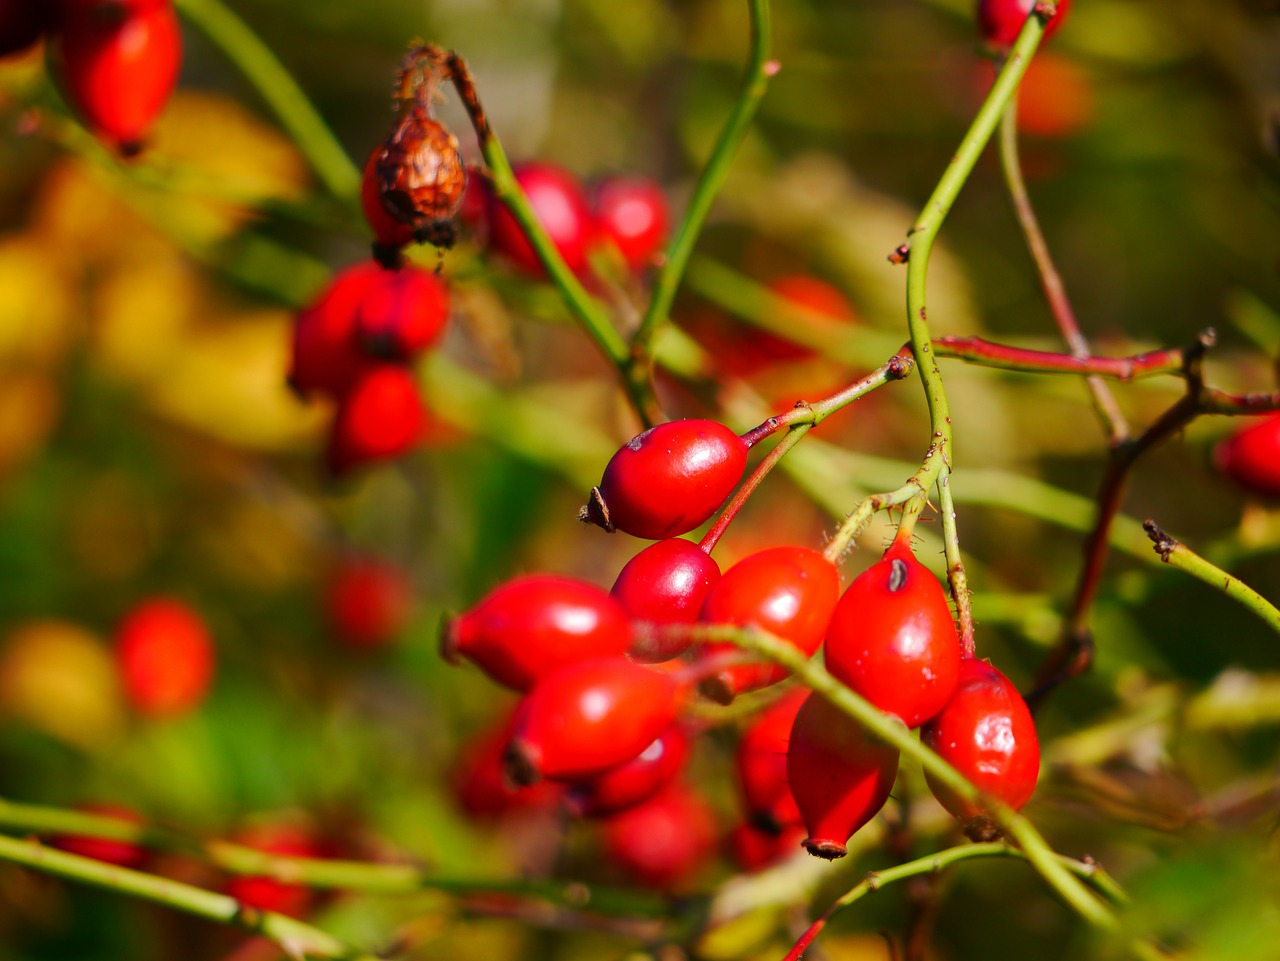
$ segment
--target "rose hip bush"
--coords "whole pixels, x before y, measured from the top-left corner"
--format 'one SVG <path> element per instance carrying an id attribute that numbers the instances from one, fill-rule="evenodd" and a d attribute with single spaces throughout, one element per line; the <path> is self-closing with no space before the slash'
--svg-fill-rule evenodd
<path id="1" fill-rule="evenodd" d="M 1274 837 L 1280 575 L 1278 158 L 1273 13 L 1256 4 L 1199 12 L 1165 4 L 844 4 L 831 0 L 536 5 L 308 4 L 295 0 L 13 0 L 0 11 L 0 764 L 0 932 L 14 958 L 359 958 L 1103 958 L 1270 959 L 1278 928 Z"/>

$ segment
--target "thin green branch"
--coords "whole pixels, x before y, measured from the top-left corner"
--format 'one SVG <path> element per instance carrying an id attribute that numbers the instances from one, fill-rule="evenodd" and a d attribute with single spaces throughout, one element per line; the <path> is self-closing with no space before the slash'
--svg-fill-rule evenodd
<path id="1" fill-rule="evenodd" d="M 300 86 L 267 45 L 234 13 L 218 0 L 175 0 L 175 6 L 188 20 L 202 31 L 242 73 L 274 113 L 282 126 L 291 136 L 327 189 L 335 197 L 353 200 L 358 190 L 360 172 Z"/>
<path id="2" fill-rule="evenodd" d="M 666 253 L 665 263 L 655 281 L 651 299 L 640 326 L 633 338 L 637 364 L 644 358 L 655 328 L 667 319 L 695 245 L 715 199 L 727 177 L 733 157 L 744 138 L 767 88 L 769 78 L 777 72 L 778 65 L 770 59 L 771 23 L 769 0 L 747 0 L 750 23 L 750 47 L 745 74 L 737 102 L 726 121 L 696 184 L 683 218 Z"/>
<path id="3" fill-rule="evenodd" d="M 0 836 L 0 859 L 63 878 L 127 895 L 212 921 L 237 927 L 270 938 L 291 956 L 359 961 L 374 961 L 374 956 L 353 947 L 313 926 L 286 916 L 249 907 L 232 897 L 169 879 L 48 848 L 37 841 Z"/>
<path id="4" fill-rule="evenodd" d="M 1144 529 L 1154 545 L 1155 551 L 1164 562 L 1197 578 L 1215 588 L 1246 607 L 1276 631 L 1280 633 L 1280 611 L 1255 590 L 1234 576 L 1219 568 L 1169 535 L 1153 520 L 1147 519 L 1143 524 Z"/>

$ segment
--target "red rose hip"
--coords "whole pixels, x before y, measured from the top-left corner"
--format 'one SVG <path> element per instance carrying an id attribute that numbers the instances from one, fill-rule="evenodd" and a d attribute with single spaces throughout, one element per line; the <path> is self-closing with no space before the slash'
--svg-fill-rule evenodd
<path id="1" fill-rule="evenodd" d="M 175 599 L 159 597 L 140 602 L 126 615 L 117 628 L 115 651 L 126 696 L 137 712 L 156 717 L 176 716 L 192 710 L 204 699 L 213 678 L 215 657 L 213 642 L 203 620 L 187 605 Z"/>
<path id="2" fill-rule="evenodd" d="M 570 172 L 549 163 L 527 163 L 514 167 L 515 177 L 526 196 L 538 221 L 569 268 L 576 273 L 584 273 L 588 267 L 587 253 L 593 234 L 593 221 L 586 196 L 577 178 Z M 542 264 L 520 225 L 493 192 L 486 193 L 490 246 L 518 268 L 534 277 L 546 276 Z"/>
<path id="3" fill-rule="evenodd" d="M 1036 0 L 978 0 L 976 15 L 980 33 L 987 44 L 999 48 L 1008 48 L 1015 42 L 1023 26 L 1036 4 Z M 1061 25 L 1068 11 L 1070 0 L 1058 0 L 1056 15 L 1046 24 L 1044 35 L 1045 40 Z"/>
<path id="4" fill-rule="evenodd" d="M 359 466 L 400 456 L 415 446 L 421 439 L 428 425 L 428 416 L 412 374 L 398 365 L 386 364 L 373 369 L 361 377 L 342 400 L 331 428 L 327 452 L 327 461 L 332 474 L 340 476 Z"/>
<path id="5" fill-rule="evenodd" d="M 649 264 L 665 242 L 669 220 L 666 198 L 657 184 L 643 177 L 612 177 L 601 181 L 593 191 L 592 198 L 598 231 L 615 244 L 627 265 L 635 272 Z"/>
<path id="6" fill-rule="evenodd" d="M 909 727 L 918 727 L 942 709 L 954 691 L 960 663 L 960 642 L 943 589 L 932 573 L 916 560 L 906 540 L 892 544 L 882 559 L 855 578 L 836 606 L 826 636 L 825 657 L 828 671 L 883 711 L 899 716 Z"/>
<path id="7" fill-rule="evenodd" d="M 1280 412 L 1243 423 L 1233 435 L 1219 444 L 1214 451 L 1214 463 L 1218 470 L 1245 490 L 1268 499 L 1280 499 Z"/>
<path id="8" fill-rule="evenodd" d="M 748 820 L 754 825 L 776 835 L 786 826 L 800 823 L 801 815 L 791 792 L 787 771 L 787 752 L 794 720 L 807 695 L 807 689 L 799 688 L 789 693 L 763 711 L 741 736 L 735 756 L 735 766 Z"/>
<path id="9" fill-rule="evenodd" d="M 690 738 L 682 727 L 676 724 L 667 729 L 636 757 L 604 772 L 595 778 L 570 785 L 566 797 L 566 805 L 576 815 L 594 817 L 616 813 L 644 802 L 678 777 L 685 765 L 690 753 Z"/>
<path id="10" fill-rule="evenodd" d="M 55 846 L 67 852 L 107 863 L 130 868 L 139 867 L 147 858 L 148 850 L 134 842 L 109 838 L 78 835 L 61 835 L 54 839 Z M 139 824 L 143 823 L 142 817 L 134 810 L 111 804 L 83 804 L 76 808 L 81 812 L 112 817 L 118 820 Z"/>
<path id="11" fill-rule="evenodd" d="M 600 485 L 592 490 L 589 503 L 580 513 L 580 518 L 610 531 L 618 530 L 652 540 L 672 537 L 693 530 L 713 515 L 740 481 L 747 459 L 747 444 L 724 425 L 712 420 L 692 419 L 666 423 L 642 432 L 617 451 L 606 467 Z"/>
<path id="12" fill-rule="evenodd" d="M 696 544 L 680 538 L 669 538 L 654 543 L 631 558 L 619 573 L 610 593 L 632 620 L 663 624 L 696 622 L 707 595 L 721 576 L 719 567 L 709 554 Z M 646 662 L 660 662 L 675 658 L 691 645 L 691 640 L 650 636 L 637 638 L 630 652 L 634 659 Z"/>
<path id="13" fill-rule="evenodd" d="M 676 888 L 690 880 L 716 851 L 717 816 L 706 800 L 690 788 L 675 784 L 644 803 L 619 814 L 607 821 L 604 830 L 604 848 L 609 859 L 629 876 L 645 886 L 660 889 Z"/>
<path id="14" fill-rule="evenodd" d="M 520 692 L 530 690 L 538 680 L 568 665 L 590 659 L 624 655 L 631 642 L 631 628 L 625 612 L 606 592 L 593 584 L 560 575 L 537 574 L 518 577 L 501 584 L 470 609 L 445 621 L 441 636 L 441 655 L 453 664 L 465 656 L 496 682 Z"/>

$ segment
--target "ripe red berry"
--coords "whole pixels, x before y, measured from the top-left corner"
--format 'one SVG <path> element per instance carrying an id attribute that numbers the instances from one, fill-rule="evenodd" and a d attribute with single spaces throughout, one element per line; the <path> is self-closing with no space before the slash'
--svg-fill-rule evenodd
<path id="1" fill-rule="evenodd" d="M 455 664 L 461 656 L 471 660 L 495 682 L 516 690 L 529 691 L 538 681 L 564 667 L 585 660 L 624 655 L 631 642 L 631 628 L 625 611 L 602 588 L 573 578 L 545 573 L 517 577 L 498 586 L 470 609 L 445 621 L 441 636 L 441 655 Z"/>
<path id="2" fill-rule="evenodd" d="M 666 423 L 642 432 L 617 451 L 606 466 L 600 485 L 592 490 L 590 502 L 580 511 L 580 518 L 610 531 L 619 530 L 644 538 L 656 540 L 689 532 L 711 517 L 738 484 L 746 464 L 747 444 L 724 425 L 712 420 L 690 419 Z"/>
<path id="3" fill-rule="evenodd" d="M 146 860 L 149 852 L 144 847 L 132 842 L 99 837 L 75 835 L 61 835 L 54 839 L 55 846 L 69 853 L 128 868 L 136 868 Z M 81 804 L 76 809 L 85 813 L 107 816 L 120 820 L 139 824 L 143 823 L 142 817 L 133 810 L 113 804 Z"/>
<path id="4" fill-rule="evenodd" d="M 141 713 L 157 717 L 175 716 L 194 709 L 204 698 L 212 681 L 214 670 L 214 645 L 203 620 L 183 602 L 171 598 L 157 597 L 138 603 L 121 621 L 115 634 L 115 650 L 125 694 L 131 705 Z"/>
<path id="5" fill-rule="evenodd" d="M 809 835 L 802 844 L 812 854 L 829 860 L 846 855 L 846 840 L 878 813 L 888 797 L 897 773 L 898 751 L 871 739 L 859 724 L 817 694 L 810 694 L 797 714 L 789 740 L 787 766 L 791 788 Z"/>
<path id="6" fill-rule="evenodd" d="M 596 224 L 601 235 L 613 242 L 630 269 L 638 271 L 650 264 L 665 242 L 669 223 L 669 212 L 665 196 L 657 184 L 644 177 L 610 177 L 599 182 L 591 194 Z"/>
<path id="7" fill-rule="evenodd" d="M 403 367 L 388 364 L 375 368 L 362 376 L 342 400 L 331 428 L 327 452 L 327 461 L 331 471 L 339 476 L 367 463 L 395 458 L 407 452 L 419 442 L 428 426 L 428 416 L 412 374 Z"/>
<path id="8" fill-rule="evenodd" d="M 248 875 L 233 877 L 225 883 L 224 892 L 244 905 L 258 909 L 298 917 L 304 916 L 311 903 L 313 894 L 306 886 L 288 883 L 269 876 Z M 243 830 L 232 837 L 232 842 L 271 854 L 289 857 L 314 858 L 320 854 L 317 844 L 310 833 L 298 825 L 287 823 L 260 824 Z"/>
<path id="9" fill-rule="evenodd" d="M 1214 451 L 1214 462 L 1218 470 L 1247 491 L 1271 499 L 1280 498 L 1280 413 L 1273 413 L 1260 418 L 1255 418 L 1241 425 L 1232 436 L 1220 443 Z"/>
<path id="10" fill-rule="evenodd" d="M 604 826 L 603 840 L 606 856 L 627 875 L 645 886 L 661 889 L 677 888 L 689 881 L 715 852 L 718 822 L 716 813 L 702 796 L 690 788 L 678 784 L 671 786 L 656 796 L 609 819 Z"/>
<path id="11" fill-rule="evenodd" d="M 50 12 L 47 0 L 0 0 L 0 58 L 19 53 L 33 47 L 50 25 Z"/>
<path id="12" fill-rule="evenodd" d="M 506 754 L 507 774 L 515 784 L 533 784 L 541 777 L 558 780 L 577 781 L 592 778 L 639 755 L 674 722 L 680 708 L 681 690 L 675 678 L 669 673 L 639 665 L 623 657 L 590 660 L 568 665 L 540 680 L 521 704 L 514 734 Z"/>
<path id="13" fill-rule="evenodd" d="M 414 588 L 408 573 L 401 568 L 374 557 L 343 557 L 330 577 L 325 595 L 325 609 L 329 622 L 338 638 L 350 647 L 363 649 L 380 647 L 395 639 L 410 617 L 413 608 Z"/>
<path id="14" fill-rule="evenodd" d="M 791 792 L 787 772 L 787 750 L 795 717 L 807 696 L 807 689 L 798 688 L 771 705 L 757 717 L 741 736 L 735 757 L 736 770 L 748 820 L 753 824 L 776 835 L 785 826 L 801 823 L 801 815 Z"/>
<path id="15" fill-rule="evenodd" d="M 380 260 L 391 262 L 400 250 L 414 241 L 414 231 L 411 225 L 396 218 L 383 205 L 378 183 L 377 164 L 384 148 L 380 144 L 370 154 L 363 169 L 361 185 L 361 208 L 367 223 L 375 236 L 375 246 Z"/>
<path id="16" fill-rule="evenodd" d="M 360 348 L 367 354 L 388 360 L 409 361 L 437 342 L 445 329 L 449 314 L 449 294 L 447 286 L 435 273 L 407 264 L 393 270 L 381 272 L 360 298 L 355 314 L 355 329 Z"/>
<path id="17" fill-rule="evenodd" d="M 293 328 L 291 361 L 288 382 L 294 390 L 304 395 L 317 392 L 339 398 L 345 395 L 362 376 L 377 365 L 377 361 L 362 352 L 356 338 L 357 313 L 366 295 L 380 283 L 388 272 L 375 262 L 365 261 L 340 271 L 307 307 L 298 314 Z"/>
<path id="18" fill-rule="evenodd" d="M 961 664 L 959 682 L 951 699 L 937 716 L 922 728 L 921 739 L 978 787 L 1016 810 L 1022 807 L 1033 794 L 1039 771 L 1039 746 L 1033 719 L 1019 692 L 996 668 L 984 661 L 968 657 Z M 926 770 L 926 780 L 941 805 L 963 822 L 985 816 L 985 809 L 965 801 L 940 784 Z"/>
<path id="19" fill-rule="evenodd" d="M 943 589 L 933 574 L 917 561 L 906 541 L 894 543 L 881 559 L 857 577 L 839 600 L 827 632 L 825 655 L 828 671 L 882 710 L 898 716 L 910 727 L 918 727 L 942 709 L 954 691 L 960 663 L 960 643 Z"/>
<path id="20" fill-rule="evenodd" d="M 690 737 L 678 723 L 668 728 L 637 756 L 591 779 L 570 785 L 566 797 L 566 805 L 574 814 L 593 817 L 616 813 L 644 802 L 673 781 L 683 771 L 690 752 Z"/>
<path id="21" fill-rule="evenodd" d="M 1037 0 L 978 0 L 976 14 L 980 33 L 987 44 L 1000 48 L 1010 47 L 1016 40 L 1027 18 L 1035 7 Z M 1067 15 L 1071 0 L 1058 0 L 1056 15 L 1046 25 L 1044 35 L 1045 40 L 1057 30 Z"/>
<path id="22" fill-rule="evenodd" d="M 500 818 L 521 812 L 547 811 L 557 805 L 564 794 L 565 786 L 556 782 L 542 781 L 530 786 L 518 786 L 511 783 L 504 773 L 503 758 L 514 729 L 517 713 L 510 712 L 495 724 L 479 732 L 467 741 L 453 770 L 451 780 L 454 796 L 462 810 L 472 817 L 485 819 Z"/>
<path id="23" fill-rule="evenodd" d="M 96 134 L 105 139 L 126 155 L 136 153 L 166 103 L 176 83 L 181 62 L 181 40 L 177 17 L 169 2 L 125 10 L 122 18 L 98 17 L 93 10 L 63 11 L 54 52 L 54 68 L 70 104 Z"/>
<path id="24" fill-rule="evenodd" d="M 568 171 L 548 163 L 528 163 L 515 167 L 515 177 L 526 195 L 539 222 L 570 269 L 576 273 L 584 273 L 588 266 L 587 253 L 593 234 L 593 221 L 585 194 L 577 178 Z M 535 277 L 546 276 L 542 265 L 519 224 L 493 193 L 488 193 L 488 212 L 489 244 L 518 268 Z"/>
<path id="25" fill-rule="evenodd" d="M 610 593 L 633 621 L 644 621 L 662 624 L 695 622 L 708 593 L 721 576 L 718 566 L 708 553 L 692 542 L 678 538 L 669 538 L 650 545 L 630 559 L 619 573 Z M 661 662 L 677 657 L 691 644 L 691 640 L 648 637 L 637 637 L 630 652 L 634 659 L 646 662 Z"/>
<path id="26" fill-rule="evenodd" d="M 821 644 L 840 595 L 839 575 L 834 565 L 819 552 L 799 545 L 766 549 L 742 559 L 725 573 L 706 598 L 700 617 L 701 622 L 759 627 L 790 643 L 807 655 L 813 654 Z M 726 704 L 737 694 L 777 683 L 789 673 L 780 666 L 764 662 L 750 662 L 727 667 L 702 683 L 703 693 Z M 701 657 L 712 658 L 739 650 L 727 642 L 704 644 Z"/>
<path id="27" fill-rule="evenodd" d="M 797 853 L 806 835 L 805 827 L 797 823 L 782 829 L 780 833 L 766 830 L 749 821 L 736 824 L 725 839 L 727 850 L 742 871 L 753 873 L 760 871 Z"/>

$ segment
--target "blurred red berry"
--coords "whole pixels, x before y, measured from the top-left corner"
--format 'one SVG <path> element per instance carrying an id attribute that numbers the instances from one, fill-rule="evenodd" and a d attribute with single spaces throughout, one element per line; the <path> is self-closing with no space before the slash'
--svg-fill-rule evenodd
<path id="1" fill-rule="evenodd" d="M 585 194 L 577 178 L 568 171 L 548 163 L 526 163 L 515 168 L 515 177 L 526 195 L 538 220 L 570 269 L 576 273 L 584 273 L 588 267 L 587 252 L 593 236 L 593 220 Z M 487 213 L 490 246 L 517 267 L 534 277 L 545 277 L 545 270 L 519 224 L 497 197 L 489 191 Z"/>
<path id="2" fill-rule="evenodd" d="M 691 749 L 689 735 L 677 724 L 667 729 L 637 756 L 590 779 L 571 784 L 566 795 L 566 806 L 577 815 L 594 817 L 616 813 L 644 802 L 678 777 L 686 765 Z"/>
<path id="3" fill-rule="evenodd" d="M 269 876 L 245 875 L 230 878 L 224 886 L 224 893 L 248 907 L 295 917 L 303 917 L 312 903 L 312 892 L 303 885 L 288 883 Z M 235 834 L 231 839 L 234 843 L 270 854 L 288 857 L 313 858 L 319 855 L 319 848 L 310 833 L 297 825 L 288 823 L 254 825 Z"/>
<path id="4" fill-rule="evenodd" d="M 470 609 L 445 621 L 441 636 L 441 656 L 454 663 L 461 657 L 471 660 L 495 682 L 519 691 L 529 691 L 541 678 L 579 661 L 624 655 L 631 642 L 631 629 L 626 613 L 603 589 L 589 583 L 561 575 L 535 574 L 517 577 L 499 585 Z"/>
<path id="5" fill-rule="evenodd" d="M 616 815 L 605 822 L 603 840 L 606 856 L 627 875 L 642 885 L 663 890 L 678 888 L 690 881 L 715 853 L 718 830 L 717 815 L 705 799 L 691 788 L 676 783 L 644 803 Z"/>
<path id="6" fill-rule="evenodd" d="M 136 868 L 145 862 L 149 853 L 146 848 L 132 842 L 99 837 L 75 835 L 62 835 L 54 838 L 54 845 L 69 853 L 128 868 Z M 140 825 L 144 819 L 137 812 L 119 805 L 94 803 L 78 805 L 76 809 L 80 812 L 106 816 Z"/>
<path id="7" fill-rule="evenodd" d="M 342 400 L 331 428 L 327 453 L 328 466 L 339 477 L 360 466 L 401 456 L 418 444 L 428 425 L 428 415 L 411 372 L 400 366 L 387 364 L 373 369 L 361 377 Z"/>
<path id="8" fill-rule="evenodd" d="M 374 557 L 344 557 L 333 572 L 328 584 L 325 600 L 326 613 L 336 635 L 349 646 L 356 648 L 375 648 L 394 640 L 409 620 L 414 604 L 414 587 L 408 573 L 400 567 Z"/>
<path id="9" fill-rule="evenodd" d="M 1251 418 L 1240 425 L 1232 435 L 1217 446 L 1214 453 L 1214 462 L 1218 470 L 1245 490 L 1268 499 L 1280 499 L 1280 413 L 1273 413 L 1260 418 Z"/>
<path id="10" fill-rule="evenodd" d="M 787 771 L 787 750 L 795 717 L 807 697 L 807 689 L 798 688 L 767 707 L 750 725 L 742 735 L 735 756 L 735 766 L 748 820 L 753 824 L 776 834 L 784 827 L 801 823 L 800 812 L 791 793 Z"/>
<path id="11" fill-rule="evenodd" d="M 512 783 L 504 774 L 504 755 L 513 732 L 517 713 L 508 711 L 499 721 L 469 738 L 462 748 L 451 778 L 454 796 L 462 810 L 474 818 L 498 818 L 521 812 L 549 809 L 558 803 L 565 793 L 565 785 L 545 780 L 529 786 L 519 786 Z"/>
<path id="12" fill-rule="evenodd" d="M 750 873 L 758 872 L 799 852 L 806 835 L 804 827 L 798 823 L 785 827 L 779 832 L 765 830 L 749 821 L 736 824 L 724 839 L 727 851 L 741 870 Z"/>
<path id="13" fill-rule="evenodd" d="M 443 280 L 434 273 L 407 263 L 395 270 L 383 271 L 364 293 L 357 306 L 355 317 L 356 335 L 361 348 L 365 353 L 386 360 L 410 361 L 437 342 L 443 333 L 449 316 L 449 291 Z"/>
<path id="14" fill-rule="evenodd" d="M 212 682 L 215 662 L 214 645 L 205 623 L 196 612 L 182 602 L 171 598 L 157 597 L 139 603 L 128 612 L 117 628 L 115 636 L 115 650 L 124 690 L 129 703 L 140 713 L 156 717 L 170 717 L 191 711 L 202 702 Z"/>
<path id="15" fill-rule="evenodd" d="M 291 362 L 288 378 L 290 386 L 301 394 L 322 393 L 338 398 L 343 397 L 361 377 L 379 363 L 361 351 L 356 335 L 358 311 L 367 294 L 382 282 L 389 272 L 375 262 L 366 261 L 339 271 L 309 305 L 299 312 L 293 328 Z"/>
<path id="16" fill-rule="evenodd" d="M 91 130 L 127 155 L 137 153 L 176 85 L 181 61 L 181 40 L 178 19 L 170 3 L 127 5 L 121 17 L 105 17 L 89 7 L 62 11 L 53 51 L 54 71 L 69 102 Z"/>
<path id="17" fill-rule="evenodd" d="M 979 30 L 986 43 L 997 48 L 1009 48 L 1015 41 L 1038 0 L 978 0 L 976 14 Z M 1070 6 L 1070 0 L 1058 0 L 1056 14 L 1045 27 L 1044 38 L 1048 39 L 1062 24 Z"/>
<path id="18" fill-rule="evenodd" d="M 669 213 L 666 198 L 659 186 L 646 177 L 608 177 L 595 186 L 591 197 L 598 233 L 613 242 L 630 269 L 638 271 L 649 265 L 665 243 L 669 224 Z"/>

